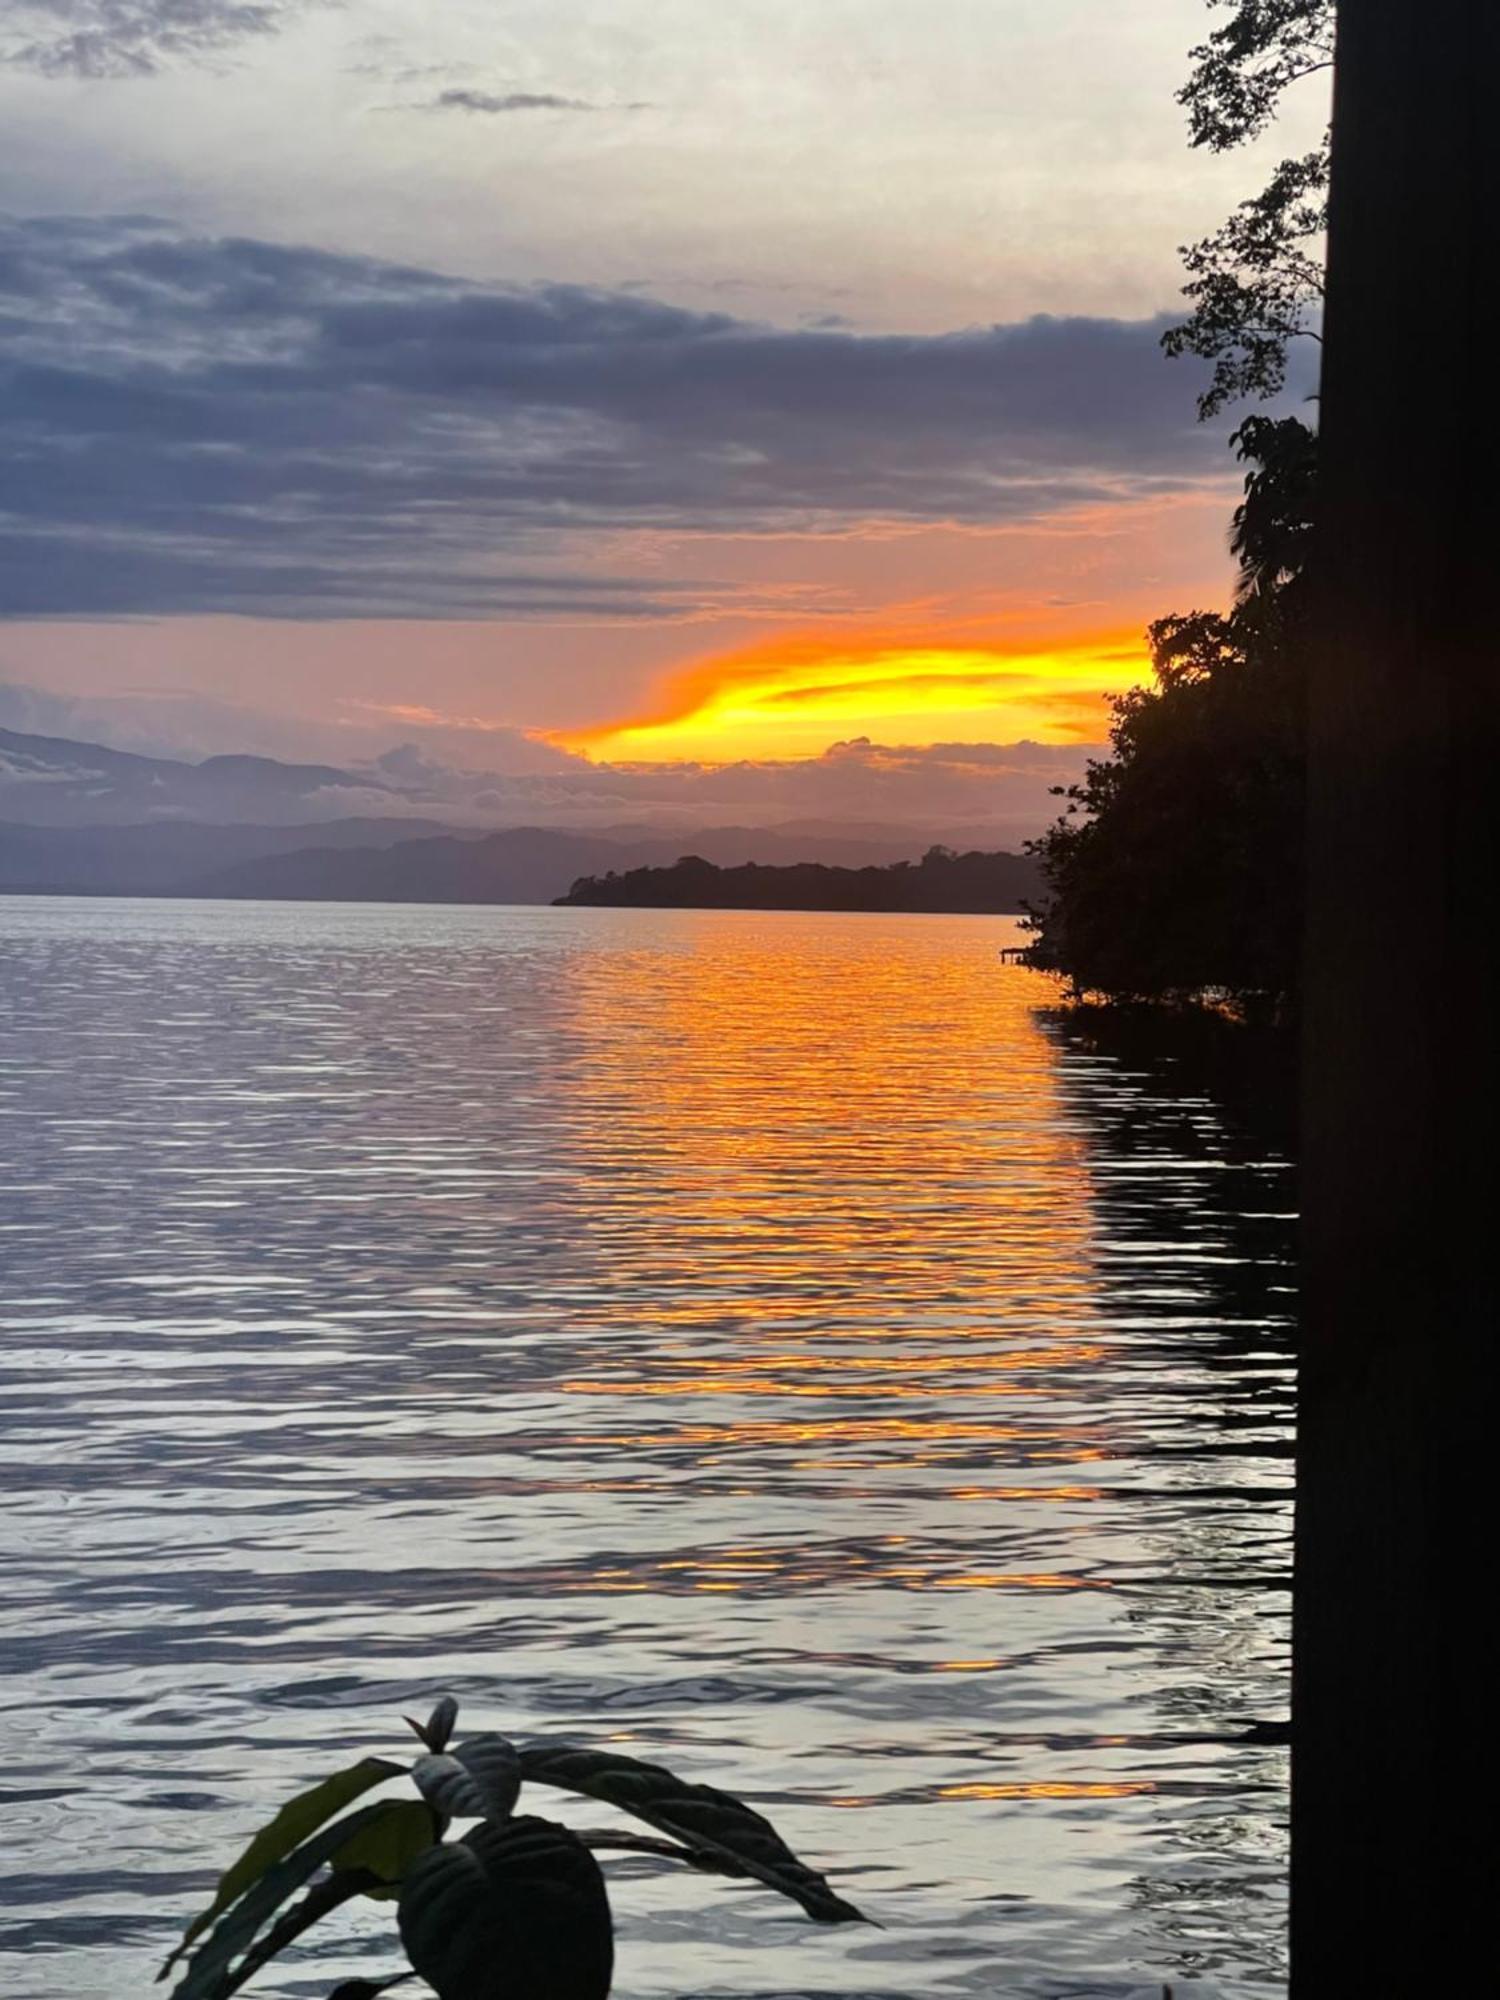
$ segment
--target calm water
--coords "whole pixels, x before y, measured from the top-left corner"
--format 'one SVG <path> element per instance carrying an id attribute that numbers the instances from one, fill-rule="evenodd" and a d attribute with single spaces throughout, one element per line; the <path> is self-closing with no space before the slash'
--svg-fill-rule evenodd
<path id="1" fill-rule="evenodd" d="M 680 1995 L 1125 1995 L 1156 1975 L 1243 1997 L 1280 1992 L 1284 1758 L 1235 1739 L 1249 1719 L 1284 1713 L 1288 1545 L 1287 1172 L 1197 1100 L 1092 1052 L 1045 1014 L 1051 988 L 996 958 L 1015 927 L 1001 919 L 0 900 L 1 1538 L 2 1990 L 9 2000 L 118 2000 L 143 1992 L 183 1913 L 272 1802 L 358 1747 L 401 1746 L 397 1715 L 451 1688 L 475 1725 L 617 1743 L 751 1795 L 886 1928 L 819 1930 L 771 1896 L 631 1862 L 614 1870 L 624 2000 Z M 300 1997 L 397 1960 L 366 1952 L 367 1919 L 311 1971 L 303 1960 L 251 1990 Z"/>

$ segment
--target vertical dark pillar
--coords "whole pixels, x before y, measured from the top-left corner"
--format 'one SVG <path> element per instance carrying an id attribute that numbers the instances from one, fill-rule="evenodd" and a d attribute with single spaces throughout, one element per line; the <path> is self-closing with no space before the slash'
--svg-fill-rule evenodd
<path id="1" fill-rule="evenodd" d="M 1500 305 L 1480 292 L 1500 278 L 1495 159 L 1500 142 L 1500 0 L 1341 0 L 1321 438 L 1320 623 L 1311 662 L 1310 922 L 1307 947 L 1304 1110 L 1305 1328 L 1300 1421 L 1293 1809 L 1293 1989 L 1297 2000 L 1411 2000 L 1493 1977 L 1494 1813 L 1496 1510 L 1500 1433 L 1493 1365 L 1500 1252 L 1496 817 L 1500 810 L 1500 686 L 1496 511 Z"/>

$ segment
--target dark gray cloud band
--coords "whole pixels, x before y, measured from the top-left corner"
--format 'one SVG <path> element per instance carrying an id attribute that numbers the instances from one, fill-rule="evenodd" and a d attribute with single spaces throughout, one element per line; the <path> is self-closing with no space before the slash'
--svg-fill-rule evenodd
<path id="1" fill-rule="evenodd" d="M 584 286 L 488 286 L 377 260 L 261 241 L 201 238 L 150 218 L 20 220 L 0 227 L 0 605 L 10 616 L 211 610 L 307 616 L 680 616 L 713 584 L 603 575 L 559 552 L 616 529 L 816 532 L 862 522 L 991 524 L 1038 519 L 1070 507 L 1181 490 L 1224 475 L 1223 439 L 1194 424 L 1192 370 L 1161 358 L 1158 322 L 1043 318 L 938 336 L 861 335 L 841 328 L 789 330 Z"/>
<path id="2" fill-rule="evenodd" d="M 611 109 L 633 112 L 648 108 L 644 104 L 636 102 L 615 106 L 603 105 L 587 100 L 550 93 L 515 91 L 500 93 L 464 87 L 451 87 L 443 90 L 423 108 L 443 112 L 458 112 L 490 116 L 499 116 L 538 111 L 556 111 L 590 113 Z"/>

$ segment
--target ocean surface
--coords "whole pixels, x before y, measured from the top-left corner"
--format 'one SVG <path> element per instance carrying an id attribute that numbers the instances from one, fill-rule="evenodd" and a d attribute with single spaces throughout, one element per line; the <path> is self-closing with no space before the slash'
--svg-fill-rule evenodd
<path id="1" fill-rule="evenodd" d="M 616 1746 L 749 1796 L 883 1928 L 818 1928 L 771 1894 L 630 1858 L 612 1863 L 621 2000 L 693 1996 L 959 1997 L 1281 1993 L 1286 1757 L 1244 1733 L 1287 1707 L 1290 1170 L 1168 1068 L 1134 1068 L 1090 1046 L 1041 976 L 999 962 L 1011 919 L 0 899 L 0 1542 L 0 1990 L 11 2000 L 122 2000 L 144 1993 L 186 1913 L 275 1802 L 366 1748 L 402 1752 L 401 1716 L 453 1691 L 470 1726 Z M 398 1967 L 385 1909 L 374 1906 L 248 1989 L 288 2000 Z M 533 1804 L 599 1826 L 607 1811 L 539 1793 Z"/>

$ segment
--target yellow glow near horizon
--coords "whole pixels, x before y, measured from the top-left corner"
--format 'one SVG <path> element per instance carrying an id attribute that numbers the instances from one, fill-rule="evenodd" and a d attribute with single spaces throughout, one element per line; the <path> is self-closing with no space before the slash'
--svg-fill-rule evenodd
<path id="1" fill-rule="evenodd" d="M 947 742 L 1101 741 L 1108 728 L 1107 697 L 1145 678 L 1148 668 L 1140 637 L 1134 633 L 1109 632 L 1066 641 L 1005 645 L 923 642 L 883 635 L 775 642 L 697 663 L 673 677 L 648 713 L 589 728 L 555 733 L 550 740 L 603 762 L 720 762 L 815 757 L 837 740 L 861 736 L 897 749 Z"/>

